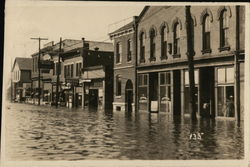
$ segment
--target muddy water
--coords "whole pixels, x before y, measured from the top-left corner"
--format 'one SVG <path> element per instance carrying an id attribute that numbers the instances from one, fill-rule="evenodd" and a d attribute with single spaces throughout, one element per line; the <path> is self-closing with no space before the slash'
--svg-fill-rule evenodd
<path id="1" fill-rule="evenodd" d="M 9 104 L 6 113 L 6 155 L 8 159 L 15 160 L 75 160 L 116 159 L 146 159 L 153 160 L 157 159 L 161 160 L 178 159 L 244 159 L 243 127 L 238 127 L 234 121 L 230 120 L 199 120 L 198 125 L 191 125 L 189 118 L 175 119 L 165 114 L 155 114 L 149 115 L 148 113 L 130 114 L 126 114 L 123 112 L 105 113 L 104 111 L 91 111 L 79 109 L 70 110 L 65 108 L 61 108 L 57 109 L 49 107 L 41 107 L 25 104 Z"/>

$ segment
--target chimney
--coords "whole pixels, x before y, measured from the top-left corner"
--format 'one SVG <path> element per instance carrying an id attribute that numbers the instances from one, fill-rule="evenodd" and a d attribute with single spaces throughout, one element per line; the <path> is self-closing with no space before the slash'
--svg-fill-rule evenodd
<path id="1" fill-rule="evenodd" d="M 86 38 L 82 37 L 83 46 L 84 48 L 85 39 Z"/>

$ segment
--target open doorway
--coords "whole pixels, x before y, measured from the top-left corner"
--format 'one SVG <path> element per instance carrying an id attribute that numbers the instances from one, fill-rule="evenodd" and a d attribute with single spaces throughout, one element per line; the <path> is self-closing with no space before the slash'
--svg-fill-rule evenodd
<path id="1" fill-rule="evenodd" d="M 180 116 L 181 114 L 181 75 L 180 70 L 174 70 L 173 73 L 173 114 L 176 116 Z"/>
<path id="2" fill-rule="evenodd" d="M 203 117 L 215 117 L 215 104 L 214 85 L 214 68 L 212 67 L 202 67 L 204 68 L 200 68 L 200 115 Z"/>
<path id="3" fill-rule="evenodd" d="M 133 85 L 131 80 L 128 80 L 125 87 L 125 99 L 126 107 L 126 111 L 131 112 L 132 112 L 133 95 Z"/>
<path id="4" fill-rule="evenodd" d="M 98 89 L 89 89 L 89 107 L 92 108 L 96 109 L 98 106 Z"/>
<path id="5" fill-rule="evenodd" d="M 158 103 L 158 73 L 154 72 L 155 73 L 149 73 L 149 110 L 151 113 L 151 102 L 153 102 L 153 101 Z"/>

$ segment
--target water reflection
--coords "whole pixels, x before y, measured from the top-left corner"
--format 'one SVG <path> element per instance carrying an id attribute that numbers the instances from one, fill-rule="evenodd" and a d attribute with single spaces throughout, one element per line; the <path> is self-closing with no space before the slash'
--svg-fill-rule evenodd
<path id="1" fill-rule="evenodd" d="M 163 113 L 156 114 L 156 113 L 151 114 L 144 112 L 136 114 L 127 112 L 115 112 L 96 110 L 69 109 L 61 108 L 40 107 L 22 104 L 12 104 L 6 112 L 6 127 L 7 131 L 6 136 L 6 152 L 8 158 L 16 160 L 57 160 L 112 159 L 210 159 L 239 159 L 243 158 L 244 149 L 243 136 L 243 127 L 238 127 L 235 121 L 225 120 L 199 119 L 196 124 L 192 124 L 189 118 L 176 117 Z M 197 139 L 190 138 L 190 133 L 196 135 L 201 134 L 201 138 Z"/>

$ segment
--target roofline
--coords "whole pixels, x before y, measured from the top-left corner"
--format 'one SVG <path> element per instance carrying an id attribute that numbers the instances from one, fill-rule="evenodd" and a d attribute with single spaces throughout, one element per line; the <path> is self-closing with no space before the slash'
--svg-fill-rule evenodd
<path id="1" fill-rule="evenodd" d="M 149 6 L 145 6 L 138 17 L 138 20 L 137 18 L 136 23 L 140 22 L 141 19 L 149 8 L 151 7 Z"/>

